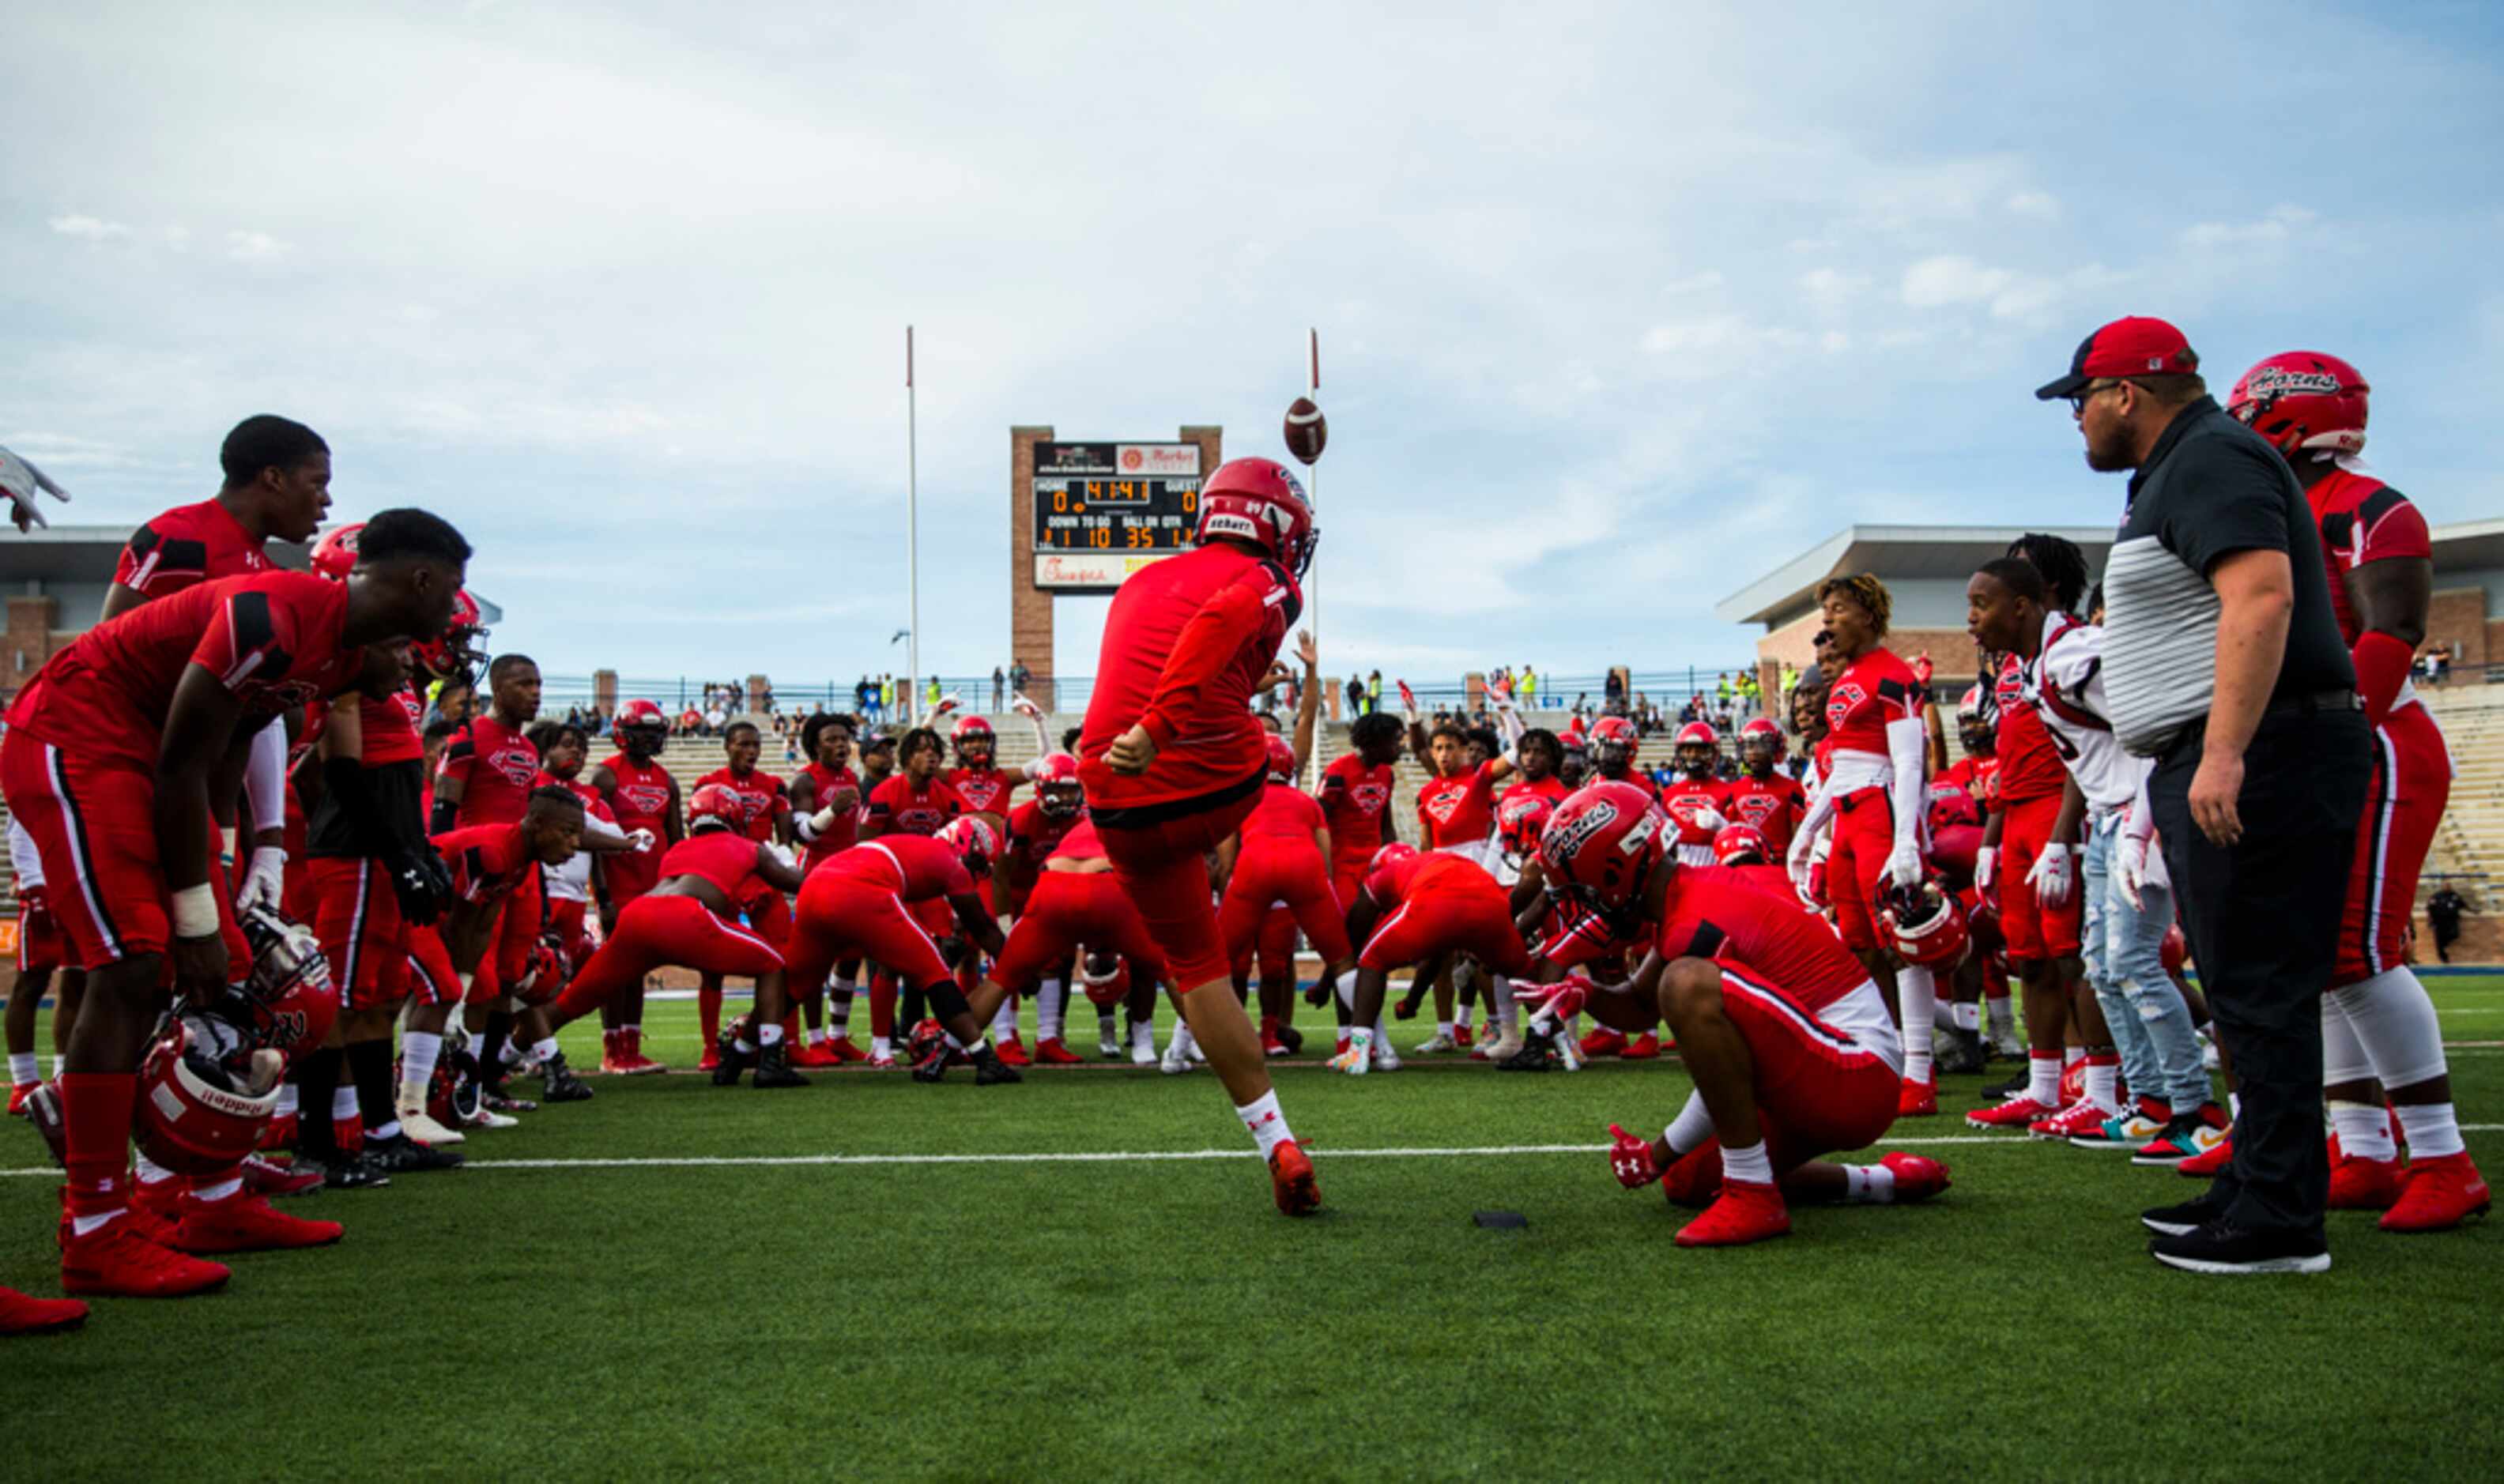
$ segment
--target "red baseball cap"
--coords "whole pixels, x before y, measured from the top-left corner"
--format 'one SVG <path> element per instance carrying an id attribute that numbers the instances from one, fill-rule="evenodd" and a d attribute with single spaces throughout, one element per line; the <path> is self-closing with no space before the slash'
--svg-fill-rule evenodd
<path id="1" fill-rule="evenodd" d="M 2068 374 L 2035 390 L 2036 398 L 2046 400 L 2072 396 L 2097 379 L 2195 372 L 2200 361 L 2180 330 L 2169 322 L 2149 317 L 2123 317 L 2100 328 L 2079 344 Z"/>

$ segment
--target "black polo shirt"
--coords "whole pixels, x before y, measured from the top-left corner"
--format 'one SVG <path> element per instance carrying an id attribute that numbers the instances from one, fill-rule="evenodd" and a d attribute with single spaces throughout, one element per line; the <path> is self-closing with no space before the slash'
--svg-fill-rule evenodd
<path id="1" fill-rule="evenodd" d="M 2159 753 L 2189 725 L 2206 718 L 2213 697 L 2215 641 L 2220 604 L 2209 579 L 2218 562 L 2250 549 L 2279 550 L 2289 557 L 2294 594 L 2288 637 L 2272 702 L 2354 687 L 2354 671 L 2331 606 L 2323 557 L 2308 501 L 2290 467 L 2269 443 L 2204 396 L 2179 413 L 2129 482 L 2129 501 L 2106 568 L 2104 666 L 2114 731 L 2128 750 L 2144 756 Z"/>

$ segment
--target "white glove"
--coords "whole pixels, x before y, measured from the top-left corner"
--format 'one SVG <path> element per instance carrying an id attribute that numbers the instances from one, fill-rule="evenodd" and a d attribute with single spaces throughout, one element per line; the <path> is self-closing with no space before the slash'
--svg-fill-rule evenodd
<path id="1" fill-rule="evenodd" d="M 829 804 L 799 822 L 801 826 L 796 831 L 804 841 L 814 841 L 832 830 L 846 811 Z"/>
<path id="2" fill-rule="evenodd" d="M 1721 813 L 1708 806 L 1701 806 L 1693 810 L 1690 815 L 1690 821 L 1698 829 L 1718 832 L 1726 827 L 1727 821 Z"/>
<path id="3" fill-rule="evenodd" d="M 2111 870 L 2122 894 L 2135 911 L 2144 911 L 2141 889 L 2146 876 L 2148 840 L 2131 837 L 2125 830 L 2116 836 Z"/>
<path id="4" fill-rule="evenodd" d="M 929 714 L 933 716 L 945 715 L 956 709 L 960 704 L 960 698 L 951 692 L 931 707 Z"/>
<path id="5" fill-rule="evenodd" d="M 798 867 L 797 857 L 789 848 L 778 843 L 766 842 L 765 847 L 779 863 L 787 869 L 796 871 Z"/>
<path id="6" fill-rule="evenodd" d="M 1010 708 L 1018 714 L 1031 717 L 1041 715 L 1041 710 L 1038 705 L 1021 692 L 1013 695 Z"/>
<path id="7" fill-rule="evenodd" d="M 1988 846 L 1978 848 L 1972 877 L 1977 892 L 1990 892 L 1994 883 L 1997 847 Z"/>
<path id="8" fill-rule="evenodd" d="M 1898 840 L 1892 850 L 1887 863 L 1887 871 L 1894 885 L 1900 888 L 1914 886 L 1922 878 L 1922 857 L 1917 846 L 1912 840 Z"/>
<path id="9" fill-rule="evenodd" d="M 288 857 L 284 849 L 277 846 L 256 846 L 235 900 L 236 912 L 242 913 L 258 907 L 275 910 L 282 899 L 284 888 L 284 867 Z"/>
<path id="10" fill-rule="evenodd" d="M 1810 889 L 1811 870 L 1811 853 L 1805 837 L 1795 837 L 1786 861 L 1786 869 L 1796 892 L 1804 903 L 1809 903 L 1814 911 L 1814 900 Z"/>
<path id="11" fill-rule="evenodd" d="M 2047 845 L 2028 874 L 2027 884 L 2033 888 L 2039 907 L 2048 910 L 2064 906 L 2069 901 L 2073 887 L 2069 846 L 2055 843 Z"/>
<path id="12" fill-rule="evenodd" d="M 657 844 L 657 838 L 653 832 L 646 828 L 639 828 L 628 833 L 626 837 L 629 847 L 633 853 L 642 854 L 650 852 Z"/>

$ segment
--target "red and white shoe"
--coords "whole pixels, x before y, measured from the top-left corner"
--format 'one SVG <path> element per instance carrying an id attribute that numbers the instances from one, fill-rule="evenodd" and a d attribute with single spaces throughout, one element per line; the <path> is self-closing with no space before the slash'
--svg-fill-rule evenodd
<path id="1" fill-rule="evenodd" d="M 2421 1232 L 2451 1229 L 2473 1218 L 2485 1216 L 2491 1208 L 2491 1191 L 2465 1151 L 2456 1155 L 2414 1158 L 2409 1162 L 2402 1193 L 2378 1223 L 2382 1230 L 2400 1232 Z"/>
<path id="2" fill-rule="evenodd" d="M 2230 1136 L 2221 1140 L 2205 1153 L 2179 1162 L 2174 1166 L 2177 1174 L 2192 1178 L 2212 1179 L 2232 1162 L 2232 1141 Z"/>
<path id="3" fill-rule="evenodd" d="M 42 1083 L 38 1081 L 33 1083 L 14 1084 L 11 1089 L 7 1111 L 10 1116 L 24 1117 L 24 1105 L 27 1098 Z M 52 1302 L 48 1300 L 27 1299 L 28 1302 Z M 85 1306 L 80 1306 L 83 1317 Z"/>
<path id="4" fill-rule="evenodd" d="M 125 1214 L 84 1235 L 66 1235 L 62 1242 L 62 1284 L 65 1294 L 137 1297 L 177 1297 L 213 1291 L 224 1286 L 231 1274 L 225 1265 L 199 1260 L 149 1239 Z"/>
<path id="5" fill-rule="evenodd" d="M 1909 1079 L 1900 1081 L 1897 1118 L 1937 1116 L 1938 1110 L 1935 1076 L 1924 1082 L 1917 1083 Z"/>
<path id="6" fill-rule="evenodd" d="M 1584 1035 L 1580 1044 L 1580 1053 L 1585 1059 L 1607 1055 L 1622 1055 L 1628 1045 L 1628 1039 L 1619 1032 L 1604 1027 L 1598 1027 Z"/>
<path id="7" fill-rule="evenodd" d="M 2023 1128 L 2035 1122 L 2049 1117 L 2061 1111 L 2037 1101 L 2028 1094 L 2021 1093 L 1990 1108 L 1973 1110 L 1965 1115 L 1968 1125 L 1986 1128 Z"/>
<path id="8" fill-rule="evenodd" d="M 1289 1050 L 1276 1034 L 1274 1022 L 1265 1018 L 1260 1030 L 1260 1040 L 1265 1058 L 1278 1058 L 1289 1055 Z M 1039 1054 L 1042 1043 L 1038 1044 Z"/>
<path id="9" fill-rule="evenodd" d="M 993 1050 L 1002 1063 L 1012 1066 L 1023 1067 L 1032 1065 L 1032 1059 L 1018 1034 L 1013 1032 L 1008 1038 L 993 1042 Z"/>
<path id="10" fill-rule="evenodd" d="M 191 1202 L 166 1244 L 174 1250 L 198 1256 L 303 1248 L 336 1243 L 343 1235 L 343 1226 L 337 1222 L 307 1220 L 275 1211 L 262 1196 L 240 1193 L 213 1203 Z"/>
<path id="11" fill-rule="evenodd" d="M 317 1167 L 279 1163 L 257 1156 L 248 1156 L 241 1165 L 245 1191 L 252 1194 L 269 1198 L 279 1198 L 318 1191 L 326 1182 L 325 1173 Z"/>
<path id="12" fill-rule="evenodd" d="M 1949 1168 L 1942 1162 L 1926 1156 L 1892 1151 L 1878 1161 L 1895 1175 L 1895 1202 L 1900 1204 L 1927 1200 L 1950 1188 Z"/>
<path id="13" fill-rule="evenodd" d="M 2400 1195 L 2407 1175 L 2399 1159 L 2380 1160 L 2348 1156 L 2342 1154 L 2331 1162 L 2327 1206 L 2331 1209 L 2389 1210 Z"/>
<path id="14" fill-rule="evenodd" d="M 2117 1110 L 2104 1108 L 2091 1099 L 2082 1097 L 2051 1116 L 2030 1122 L 2026 1126 L 2030 1138 L 2063 1141 L 2100 1132 L 2105 1121 L 2113 1117 Z"/>
<path id="15" fill-rule="evenodd" d="M 1638 1060 L 1655 1059 L 1660 1056 L 1662 1049 L 1658 1034 L 1647 1031 L 1626 1044 L 1619 1053 L 1621 1059 Z"/>
<path id="16" fill-rule="evenodd" d="M 2059 1083 L 2057 1095 L 2060 1102 L 2065 1109 L 2080 1100 L 2084 1095 L 2085 1061 L 2081 1060 L 2066 1063 Z"/>
<path id="17" fill-rule="evenodd" d="M 1309 1159 L 1295 1140 L 1283 1140 L 1271 1150 L 1268 1161 L 1272 1175 L 1274 1199 L 1279 1210 L 1288 1216 L 1302 1216 L 1318 1209 L 1321 1203 L 1316 1177 Z"/>
<path id="18" fill-rule="evenodd" d="M 1084 1063 L 1085 1058 L 1069 1050 L 1062 1039 L 1057 1036 L 1039 1039 L 1034 1052 L 1035 1063 L 1046 1065 L 1076 1065 Z"/>
<path id="19" fill-rule="evenodd" d="M 639 1027 L 624 1032 L 625 1039 L 623 1070 L 626 1075 L 653 1075 L 665 1073 L 667 1069 L 665 1065 L 644 1055 L 642 1050 L 642 1033 Z"/>
<path id="20" fill-rule="evenodd" d="M 1718 1140 L 1710 1140 L 1674 1161 L 1662 1175 L 1661 1184 L 1665 1197 L 1671 1204 L 1691 1209 L 1703 1209 L 1717 1197 L 1722 1187 L 1722 1175 Z"/>
<path id="21" fill-rule="evenodd" d="M 297 1116 L 293 1113 L 273 1117 L 264 1129 L 257 1146 L 262 1152 L 293 1150 L 297 1142 Z"/>
<path id="22" fill-rule="evenodd" d="M 625 1069 L 624 1032 L 616 1030 L 604 1030 L 602 1039 L 603 1049 L 599 1069 L 601 1073 L 610 1075 L 624 1075 Z"/>
<path id="23" fill-rule="evenodd" d="M 802 1069 L 827 1069 L 843 1065 L 841 1058 L 827 1050 L 824 1043 L 804 1043 L 792 1052 L 789 1060 L 792 1067 Z"/>
<path id="24" fill-rule="evenodd" d="M 1473 1027 L 1466 1023 L 1456 1024 L 1452 1039 L 1456 1048 L 1465 1051 L 1471 1050 L 1476 1043 Z"/>
<path id="25" fill-rule="evenodd" d="M 1787 1206 L 1776 1187 L 1725 1179 L 1718 1198 L 1701 1215 L 1675 1233 L 1675 1244 L 1684 1247 L 1713 1247 L 1745 1245 L 1788 1234 L 1791 1228 Z"/>
<path id="26" fill-rule="evenodd" d="M 839 1064 L 867 1061 L 869 1056 L 847 1035 L 837 1035 L 825 1043 L 827 1051 L 836 1057 Z"/>
<path id="27" fill-rule="evenodd" d="M 900 1064 L 892 1054 L 873 1054 L 865 1058 L 865 1066 L 871 1070 L 892 1070 Z"/>
<path id="28" fill-rule="evenodd" d="M 17 1335 L 62 1331 L 82 1328 L 88 1315 L 87 1304 L 72 1299 L 44 1299 L 4 1287 L 0 1287 L 0 1335 Z"/>
<path id="29" fill-rule="evenodd" d="M 1334 1060 L 1346 1054 L 1350 1045 L 1350 1038 L 1344 1034 L 1340 1034 L 1336 1038 L 1334 1055 Z"/>

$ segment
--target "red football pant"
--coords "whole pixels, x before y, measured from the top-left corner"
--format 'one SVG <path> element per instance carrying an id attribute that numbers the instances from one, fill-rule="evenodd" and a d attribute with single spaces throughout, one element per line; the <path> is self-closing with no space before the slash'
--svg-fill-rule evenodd
<path id="1" fill-rule="evenodd" d="M 0 739 L 0 793 L 34 842 L 43 866 L 51 908 L 68 942 L 72 964 L 90 971 L 134 955 L 164 952 L 170 941 L 170 902 L 157 856 L 154 811 L 154 770 L 72 754 L 17 731 Z"/>
<path id="2" fill-rule="evenodd" d="M 1901 1079 L 1898 1070 L 1884 1057 L 1804 1009 L 1784 990 L 1755 976 L 1724 966 L 1721 969 L 1723 1012 L 1747 1043 L 1754 1067 L 1754 1088 L 1769 1156 L 1779 1173 L 1833 1151 L 1863 1148 L 1883 1136 L 1895 1118 Z"/>
<path id="3" fill-rule="evenodd" d="M 1839 800 L 1826 867 L 1826 878 L 1838 934 L 1846 946 L 1858 951 L 1869 951 L 1881 946 L 1872 912 L 1886 879 L 1887 862 L 1895 844 L 1895 812 L 1891 794 L 1881 786 L 1855 791 Z"/>
<path id="4" fill-rule="evenodd" d="M 410 925 L 406 958 L 408 969 L 407 982 L 412 997 L 420 1004 L 431 1006 L 460 1004 L 463 997 L 457 975 L 437 927 Z"/>
<path id="5" fill-rule="evenodd" d="M 1473 863 L 1456 857 L 1428 861 L 1412 879 L 1407 899 L 1378 925 L 1358 956 L 1359 967 L 1386 971 L 1419 963 L 1432 954 L 1457 951 L 1473 954 L 1493 973 L 1520 979 L 1529 979 L 1532 968 L 1513 923 L 1509 893 Z"/>
<path id="6" fill-rule="evenodd" d="M 1082 944 L 1094 951 L 1116 953 L 1163 972 L 1165 960 L 1114 873 L 1080 873 L 1042 870 L 991 977 L 1013 994 L 1030 992 L 1042 977 L 1055 971 Z"/>
<path id="7" fill-rule="evenodd" d="M 598 1008 L 619 990 L 640 983 L 655 969 L 674 964 L 708 974 L 760 976 L 783 967 L 783 957 L 758 934 L 723 919 L 694 896 L 645 895 L 619 914 L 615 931 L 581 969 L 556 1002 L 555 1018 L 567 1022 Z"/>
<path id="8" fill-rule="evenodd" d="M 469 1001 L 482 1004 L 504 995 L 504 985 L 518 983 L 527 970 L 530 953 L 540 934 L 544 908 L 540 869 L 527 870 L 499 907 L 498 924 L 490 933 L 491 948 L 474 970 Z"/>
<path id="9" fill-rule="evenodd" d="M 738 904 L 748 919 L 748 925 L 757 935 L 781 951 L 787 952 L 792 920 L 790 905 L 781 892 L 769 886 L 760 886 Z"/>
<path id="10" fill-rule="evenodd" d="M 1273 903 L 1264 914 L 1252 945 L 1242 949 L 1231 949 L 1232 969 L 1237 979 L 1248 979 L 1256 964 L 1265 984 L 1284 984 L 1293 973 L 1293 960 L 1298 940 L 1298 923 L 1291 910 Z M 1221 903 L 1220 915 L 1221 933 L 1225 928 L 1225 909 Z"/>
<path id="11" fill-rule="evenodd" d="M 922 990 L 950 977 L 934 940 L 893 890 L 821 871 L 804 881 L 794 915 L 789 957 L 790 983 L 801 985 L 820 985 L 837 960 L 865 957 L 894 973 L 907 986 Z"/>
<path id="12" fill-rule="evenodd" d="M 1247 843 L 1237 861 L 1219 914 L 1219 925 L 1230 962 L 1238 960 L 1254 947 L 1271 904 L 1283 901 L 1296 923 L 1327 964 L 1343 964 L 1351 953 L 1341 908 L 1318 849 Z"/>
<path id="13" fill-rule="evenodd" d="M 1205 865 L 1205 854 L 1239 828 L 1260 802 L 1257 789 L 1239 799 L 1200 811 L 1141 825 L 1109 826 L 1103 814 L 1097 815 L 1098 834 L 1118 877 L 1166 961 L 1173 982 L 1182 993 L 1214 982 L 1231 982 L 1230 960 L 1219 929 Z M 1124 812 L 1144 814 L 1156 806 Z"/>
<path id="14" fill-rule="evenodd" d="M 2373 734 L 2373 770 L 2345 900 L 2332 988 L 2360 983 L 2406 962 L 2404 938 L 2412 918 L 2419 874 L 2446 809 L 2452 777 L 2452 760 L 2442 731 L 2421 702 L 2396 708 Z"/>
<path id="15" fill-rule="evenodd" d="M 410 947 L 397 898 L 383 872 L 373 860 L 321 857 L 307 863 L 315 910 L 313 926 L 331 970 L 343 1010 L 366 1010 L 392 1006 L 407 995 Z"/>
<path id="16" fill-rule="evenodd" d="M 57 969 L 70 962 L 70 948 L 65 934 L 45 900 L 44 888 L 27 887 L 20 890 L 17 968 L 21 975 L 48 972 Z"/>
<path id="17" fill-rule="evenodd" d="M 2081 953 L 2082 893 L 2075 884 L 2080 877 L 2073 849 L 2071 897 L 2064 907 L 2047 910 L 2040 907 L 2027 879 L 2051 838 L 2062 796 L 2056 794 L 2006 805 L 1994 888 L 1999 901 L 2000 924 L 2011 959 L 2041 960 L 2077 956 Z"/>

